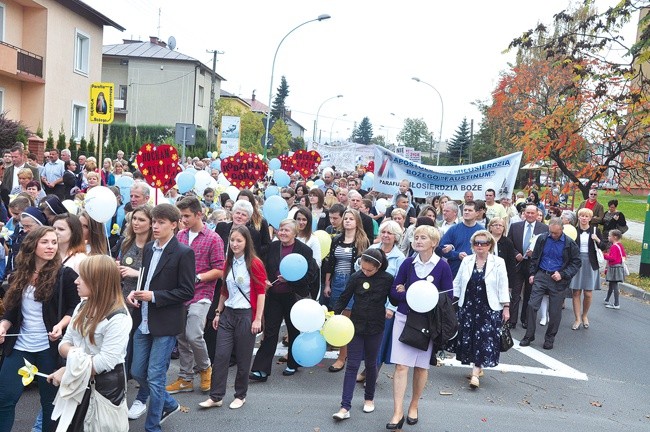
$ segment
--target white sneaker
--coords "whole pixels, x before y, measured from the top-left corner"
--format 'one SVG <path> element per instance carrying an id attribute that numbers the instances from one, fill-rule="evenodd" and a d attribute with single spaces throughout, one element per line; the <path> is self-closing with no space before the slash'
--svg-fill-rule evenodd
<path id="1" fill-rule="evenodd" d="M 146 404 L 136 399 L 133 403 L 128 412 L 128 417 L 130 420 L 134 420 L 139 418 L 140 417 L 147 411 L 147 407 Z"/>

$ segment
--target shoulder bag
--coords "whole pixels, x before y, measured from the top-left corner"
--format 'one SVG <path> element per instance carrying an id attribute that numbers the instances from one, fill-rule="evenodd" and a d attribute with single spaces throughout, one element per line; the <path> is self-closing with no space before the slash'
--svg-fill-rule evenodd
<path id="1" fill-rule="evenodd" d="M 593 240 L 595 250 L 599 268 L 599 272 L 604 272 L 607 266 L 607 262 L 604 257 L 602 250 L 601 251 L 599 247 L 595 240 Z M 595 235 L 597 229 L 598 228 L 594 227 L 593 232 Z"/>
<path id="2" fill-rule="evenodd" d="M 626 263 L 626 258 L 623 254 L 623 251 L 619 244 L 617 244 L 618 247 L 621 254 L 623 271 L 625 277 L 630 275 L 630 273 L 629 269 Z"/>
<path id="3" fill-rule="evenodd" d="M 431 337 L 431 312 L 425 313 L 421 313 L 410 310 L 407 315 L 405 325 L 401 334 L 399 337 L 399 341 L 405 344 L 423 351 L 427 351 Z"/>

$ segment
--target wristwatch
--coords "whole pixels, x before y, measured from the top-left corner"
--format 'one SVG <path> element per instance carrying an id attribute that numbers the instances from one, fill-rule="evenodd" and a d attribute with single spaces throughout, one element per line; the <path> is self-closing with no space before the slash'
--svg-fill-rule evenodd
<path id="1" fill-rule="evenodd" d="M 200 274 L 196 274 L 195 279 L 195 283 L 200 283 L 202 280 L 200 276 Z"/>

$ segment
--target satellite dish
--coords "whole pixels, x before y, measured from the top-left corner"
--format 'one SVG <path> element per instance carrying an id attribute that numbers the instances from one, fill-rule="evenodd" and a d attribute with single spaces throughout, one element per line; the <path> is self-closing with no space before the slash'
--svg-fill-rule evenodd
<path id="1" fill-rule="evenodd" d="M 167 43 L 168 46 L 172 51 L 175 50 L 176 46 L 176 40 L 174 36 L 170 36 Z"/>

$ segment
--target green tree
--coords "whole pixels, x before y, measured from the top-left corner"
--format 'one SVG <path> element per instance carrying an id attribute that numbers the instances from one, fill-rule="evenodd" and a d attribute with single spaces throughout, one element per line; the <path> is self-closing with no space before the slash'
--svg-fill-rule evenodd
<path id="1" fill-rule="evenodd" d="M 43 138 L 43 129 L 41 124 L 39 123 L 37 128 L 36 135 L 41 138 Z"/>
<path id="2" fill-rule="evenodd" d="M 14 142 L 22 142 L 27 148 L 28 142 L 28 132 L 26 128 L 21 124 L 19 124 L 18 130 L 16 136 L 16 141 Z"/>
<path id="3" fill-rule="evenodd" d="M 20 133 L 21 128 L 25 129 L 20 122 L 11 119 L 7 117 L 6 113 L 0 111 L 0 148 L 11 148 L 18 140 Z"/>
<path id="4" fill-rule="evenodd" d="M 371 123 L 368 117 L 364 117 L 360 123 L 353 132 L 353 142 L 363 144 L 370 144 L 373 137 L 373 128 Z"/>
<path id="5" fill-rule="evenodd" d="M 483 116 L 478 132 L 474 135 L 469 154 L 469 163 L 476 163 L 492 159 L 498 157 L 500 153 L 497 148 L 495 141 L 495 128 L 487 115 L 488 104 L 483 101 L 476 101 L 472 104 L 477 107 Z"/>
<path id="6" fill-rule="evenodd" d="M 264 116 L 260 113 L 247 112 L 241 116 L 241 124 L 240 147 L 241 151 L 259 154 L 263 152 L 261 141 L 265 133 L 265 125 L 263 121 Z"/>
<path id="7" fill-rule="evenodd" d="M 77 158 L 77 146 L 76 142 L 73 137 L 70 137 L 68 144 L 68 147 L 71 153 L 71 160 L 76 160 Z"/>
<path id="8" fill-rule="evenodd" d="M 278 119 L 275 123 L 271 129 L 270 134 L 275 138 L 271 146 L 268 150 L 269 157 L 274 157 L 284 153 L 288 152 L 290 148 L 289 143 L 291 139 L 291 135 L 287 126 L 283 119 Z"/>
<path id="9" fill-rule="evenodd" d="M 411 118 L 406 118 L 404 121 L 404 126 L 397 136 L 397 141 L 402 145 L 422 151 L 430 150 L 429 145 L 430 135 L 426 124 L 423 119 L 419 118 L 415 119 Z"/>
<path id="10" fill-rule="evenodd" d="M 377 135 L 372 138 L 370 142 L 372 144 L 383 146 L 387 145 L 386 144 L 386 140 L 384 136 L 382 135 Z"/>
<path id="11" fill-rule="evenodd" d="M 305 142 L 304 138 L 301 135 L 290 140 L 289 144 L 291 151 L 295 151 L 303 149 L 306 149 Z"/>
<path id="12" fill-rule="evenodd" d="M 280 85 L 277 89 L 277 92 L 271 107 L 271 119 L 284 119 L 286 111 L 286 99 L 289 94 L 289 87 L 285 76 L 282 76 Z"/>
<path id="13" fill-rule="evenodd" d="M 88 140 L 87 155 L 88 157 L 93 156 L 91 157 L 96 157 L 96 148 L 94 136 L 94 132 L 91 132 L 89 142 Z"/>
<path id="14" fill-rule="evenodd" d="M 88 156 L 88 144 L 86 138 L 82 136 L 80 140 L 78 152 L 78 155 L 81 155 Z"/>
<path id="15" fill-rule="evenodd" d="M 56 147 L 59 151 L 59 152 L 64 149 L 67 148 L 66 141 L 66 137 L 63 122 L 61 124 L 60 130 L 58 134 L 58 138 Z"/>
<path id="16" fill-rule="evenodd" d="M 468 162 L 468 157 L 471 141 L 469 124 L 465 117 L 455 132 L 454 136 L 449 143 L 447 150 L 447 156 L 451 165 L 461 165 Z"/>
<path id="17" fill-rule="evenodd" d="M 55 141 L 54 140 L 53 131 L 51 127 L 48 131 L 48 136 L 46 142 L 46 148 L 49 149 L 54 148 Z"/>

